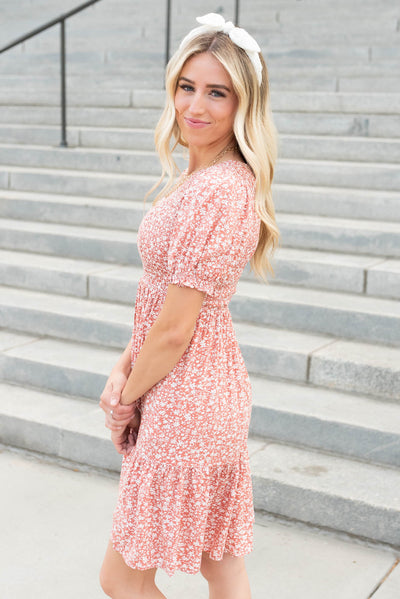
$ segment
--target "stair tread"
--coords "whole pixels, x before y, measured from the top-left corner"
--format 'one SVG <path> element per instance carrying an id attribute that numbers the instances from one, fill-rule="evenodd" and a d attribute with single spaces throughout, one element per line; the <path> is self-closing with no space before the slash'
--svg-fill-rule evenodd
<path id="1" fill-rule="evenodd" d="M 0 329 L 0 348 L 5 354 L 39 363 L 49 364 L 67 369 L 75 369 L 98 374 L 109 375 L 111 370 L 121 355 L 121 351 L 83 342 L 77 342 L 24 334 L 5 329 Z"/>
<path id="2" fill-rule="evenodd" d="M 328 455 L 318 451 L 270 443 L 264 448 L 257 451 L 251 456 L 251 468 L 253 477 L 266 479 L 287 485 L 310 490 L 336 497 L 342 497 L 347 498 L 356 503 L 368 504 L 398 512 L 400 508 L 400 497 L 398 490 L 400 483 L 400 471 L 387 467 L 368 464 L 336 456 Z"/>
<path id="3" fill-rule="evenodd" d="M 126 305 L 88 299 L 84 299 L 35 291 L 0 286 L 1 292 L 0 305 L 12 307 L 16 306 L 20 309 L 68 315 L 96 320 L 101 319 L 106 319 L 112 322 L 131 323 L 133 307 L 126 306 Z"/>
<path id="4" fill-rule="evenodd" d="M 148 183 L 149 187 L 157 180 L 157 177 L 148 174 L 144 175 L 115 172 L 106 172 L 86 170 L 81 170 L 62 168 L 49 168 L 32 166 L 28 167 L 22 166 L 8 166 L 0 165 L 0 174 L 9 172 L 12 173 L 36 173 L 53 175 L 62 173 L 62 175 L 79 177 L 84 176 L 90 178 L 111 179 L 117 177 L 127 180 L 131 180 L 142 181 Z"/>
<path id="5" fill-rule="evenodd" d="M 253 405 L 274 410 L 281 413 L 303 415 L 310 418 L 316 418 L 324 421 L 341 423 L 347 426 L 362 427 L 400 435 L 400 405 L 389 402 L 383 402 L 364 395 L 353 395 L 334 390 L 308 386 L 288 382 L 271 380 L 252 375 L 251 379 L 253 395 Z"/>
<path id="6" fill-rule="evenodd" d="M 289 304 L 301 304 L 330 309 L 335 311 L 350 310 L 358 313 L 400 317 L 400 304 L 397 300 L 383 299 L 372 297 L 364 297 L 359 294 L 341 293 L 328 290 L 305 289 L 305 288 L 293 286 L 288 287 L 282 284 L 276 284 L 268 286 L 259 284 L 249 281 L 240 280 L 238 284 L 237 291 L 237 295 L 257 299 L 268 301 L 282 302 Z"/>
<path id="7" fill-rule="evenodd" d="M 133 231 L 127 231 L 119 229 L 112 229 L 60 224 L 58 223 L 45 223 L 32 221 L 28 221 L 8 219 L 4 219 L 0 218 L 0 228 L 41 233 L 70 235 L 78 237 L 91 238 L 108 239 L 116 242 L 136 242 L 137 233 Z"/>
<path id="8" fill-rule="evenodd" d="M 361 230 L 392 232 L 400 232 L 400 223 L 396 223 L 384 221 L 377 221 L 354 219 L 326 216 L 320 216 L 300 214 L 277 213 L 277 219 L 278 223 L 298 225 L 304 225 L 313 227 L 330 226 L 338 229 L 342 229 L 345 227 Z"/>
<path id="9" fill-rule="evenodd" d="M 352 502 L 359 502 L 380 508 L 399 511 L 400 507 L 400 498 L 397 491 L 400 480 L 400 472 L 388 467 L 369 464 L 302 448 L 274 443 L 265 443 L 249 438 L 250 467 L 254 478 L 260 478 L 345 499 Z M 107 440 L 110 432 L 104 426 L 104 416 L 98 405 L 78 398 L 68 399 L 58 395 L 45 393 L 30 389 L 1 383 L 0 416 L 43 424 L 58 429 L 74 432 L 87 438 L 98 438 Z M 114 450 L 110 443 L 110 451 Z"/>
<path id="10" fill-rule="evenodd" d="M 136 157 L 148 157 L 154 159 L 154 164 L 158 165 L 158 155 L 155 150 L 97 147 L 87 146 L 83 147 L 79 146 L 64 148 L 56 148 L 50 145 L 30 144 L 6 143 L 0 141 L 0 152 L 12 150 L 21 154 L 21 160 L 27 155 L 30 160 L 37 154 L 40 158 L 48 156 L 58 164 L 53 167 L 30 165 L 11 165 L 7 167 L 3 164 L 1 168 L 14 168 L 18 169 L 31 168 L 39 169 L 44 172 L 53 170 L 74 171 L 74 166 L 62 166 L 62 161 L 68 161 L 81 156 L 85 159 L 89 157 L 115 157 L 119 156 Z M 313 158 L 291 157 L 280 156 L 277 166 L 277 175 L 279 179 L 279 167 L 299 165 L 307 169 L 327 168 L 354 169 L 369 172 L 373 170 L 396 175 L 398 171 L 398 165 L 392 162 L 360 161 L 353 160 L 349 161 L 337 160 L 324 158 L 320 159 Z M 151 176 L 117 172 L 115 174 L 124 174 L 131 177 L 146 177 Z M 98 175 L 114 174 L 114 171 L 109 172 L 99 171 Z M 78 172 L 91 173 L 89 169 L 79 169 Z M 177 153 L 176 157 L 181 157 L 181 153 Z"/>

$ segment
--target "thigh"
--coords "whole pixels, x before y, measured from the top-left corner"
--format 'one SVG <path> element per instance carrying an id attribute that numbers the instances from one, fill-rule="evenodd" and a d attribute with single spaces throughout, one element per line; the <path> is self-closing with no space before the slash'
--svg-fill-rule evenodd
<path id="1" fill-rule="evenodd" d="M 120 553 L 114 550 L 111 541 L 109 541 L 100 573 L 100 581 L 104 592 L 110 596 L 117 593 L 128 592 L 142 592 L 148 588 L 153 587 L 157 568 L 142 570 L 134 569 L 128 566 L 123 559 Z"/>

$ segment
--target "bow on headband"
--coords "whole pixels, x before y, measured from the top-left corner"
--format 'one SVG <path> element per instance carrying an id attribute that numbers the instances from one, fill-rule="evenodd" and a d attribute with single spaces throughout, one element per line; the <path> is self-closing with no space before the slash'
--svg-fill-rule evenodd
<path id="1" fill-rule="evenodd" d="M 255 69 L 259 85 L 261 85 L 262 77 L 262 66 L 259 55 L 260 47 L 252 36 L 245 30 L 234 25 L 231 21 L 225 21 L 221 14 L 210 13 L 195 19 L 202 25 L 192 30 L 185 36 L 180 45 L 181 48 L 198 35 L 207 32 L 222 32 L 228 35 L 235 44 L 245 50 L 251 61 Z"/>

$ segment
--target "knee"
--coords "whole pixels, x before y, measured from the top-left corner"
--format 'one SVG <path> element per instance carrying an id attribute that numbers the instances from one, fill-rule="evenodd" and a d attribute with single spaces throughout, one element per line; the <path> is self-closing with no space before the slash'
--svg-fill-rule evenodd
<path id="1" fill-rule="evenodd" d="M 216 562 L 210 558 L 207 554 L 203 553 L 200 567 L 200 571 L 203 577 L 209 582 L 214 578 L 215 572 L 215 566 Z"/>

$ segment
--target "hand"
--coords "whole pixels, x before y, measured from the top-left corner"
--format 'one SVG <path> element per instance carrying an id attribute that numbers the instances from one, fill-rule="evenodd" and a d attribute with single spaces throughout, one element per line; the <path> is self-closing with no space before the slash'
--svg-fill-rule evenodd
<path id="1" fill-rule="evenodd" d="M 140 424 L 140 413 L 138 409 L 137 409 L 134 417 L 125 428 L 121 431 L 112 431 L 111 435 L 111 439 L 118 453 L 125 456 L 129 455 L 136 444 L 137 437 Z"/>
<path id="2" fill-rule="evenodd" d="M 113 431 L 123 431 L 123 430 L 134 416 L 136 408 L 134 404 L 124 406 L 119 403 L 120 401 L 122 391 L 126 384 L 127 378 L 125 374 L 119 370 L 115 372 L 112 372 L 103 390 L 99 404 L 105 413 L 105 426 L 109 428 Z"/>

